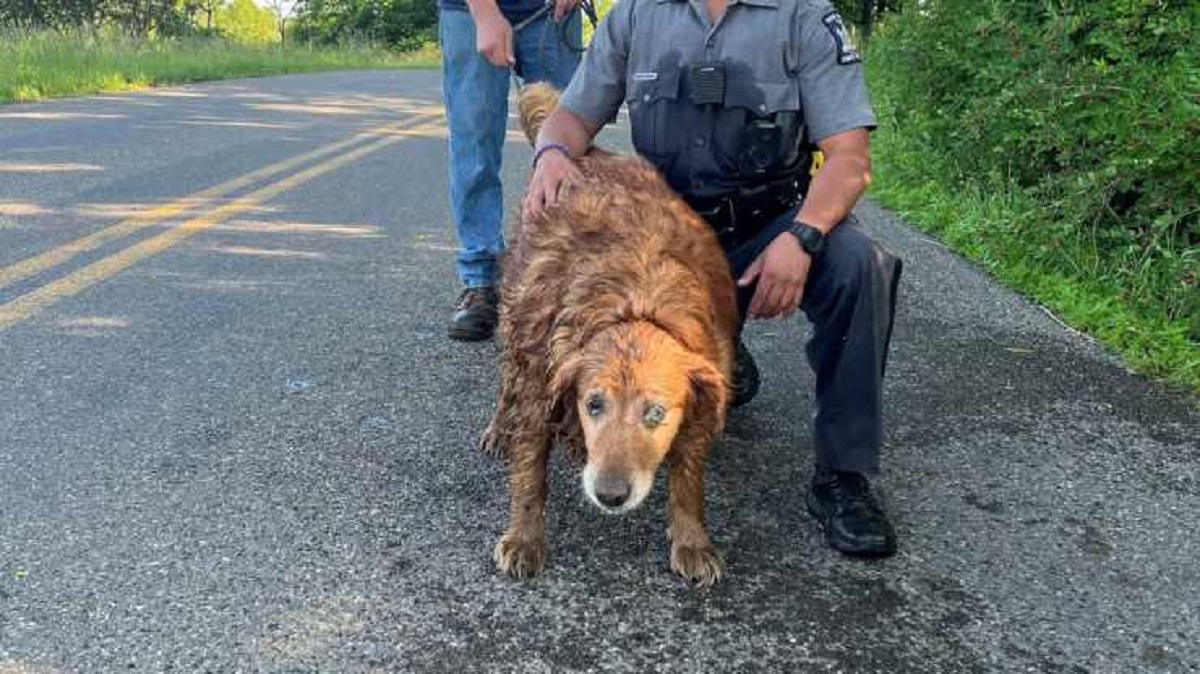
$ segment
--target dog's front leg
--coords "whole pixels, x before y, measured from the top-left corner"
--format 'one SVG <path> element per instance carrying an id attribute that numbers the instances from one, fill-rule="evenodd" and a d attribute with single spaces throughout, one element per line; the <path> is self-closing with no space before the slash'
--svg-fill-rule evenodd
<path id="1" fill-rule="evenodd" d="M 673 571 L 703 587 L 710 586 L 720 580 L 723 574 L 723 561 L 712 544 L 704 523 L 704 469 L 707 444 L 704 440 L 688 438 L 678 447 L 675 458 L 670 467 L 668 508 L 669 512 L 668 538 L 671 548 L 670 564 Z"/>
<path id="2" fill-rule="evenodd" d="M 516 436 L 510 451 L 510 522 L 507 530 L 495 546 L 494 559 L 500 571 L 514 578 L 523 579 L 538 575 L 543 569 L 545 559 L 544 518 L 547 461 L 550 441 L 543 429 L 535 433 L 525 432 Z"/>

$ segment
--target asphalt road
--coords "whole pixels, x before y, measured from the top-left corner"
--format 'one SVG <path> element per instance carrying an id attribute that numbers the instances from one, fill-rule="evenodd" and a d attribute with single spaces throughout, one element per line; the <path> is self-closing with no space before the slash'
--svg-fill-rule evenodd
<path id="1" fill-rule="evenodd" d="M 708 593 L 691 589 L 668 572 L 661 482 L 648 507 L 621 519 L 602 516 L 584 502 L 570 467 L 556 459 L 548 508 L 549 569 L 542 579 L 522 585 L 495 576 L 489 554 L 506 518 L 504 470 L 473 450 L 494 398 L 496 354 L 491 344 L 453 344 L 442 336 L 455 295 L 438 76 L 433 71 L 312 75 L 240 81 L 0 108 L 0 672 L 601 671 L 747 672 L 1188 672 L 1200 670 L 1200 416 L 1193 401 L 1129 373 L 1089 341 L 869 202 L 859 209 L 866 227 L 907 262 L 888 382 L 886 474 L 878 483 L 902 537 L 898 556 L 875 564 L 848 560 L 827 549 L 802 500 L 810 462 L 811 376 L 802 358 L 804 321 L 754 323 L 748 340 L 764 369 L 764 390 L 753 404 L 735 413 L 710 465 L 709 513 L 715 540 L 728 559 L 728 580 Z M 512 204 L 520 189 L 530 152 L 514 134 L 505 171 Z M 605 142 L 621 145 L 620 127 Z"/>

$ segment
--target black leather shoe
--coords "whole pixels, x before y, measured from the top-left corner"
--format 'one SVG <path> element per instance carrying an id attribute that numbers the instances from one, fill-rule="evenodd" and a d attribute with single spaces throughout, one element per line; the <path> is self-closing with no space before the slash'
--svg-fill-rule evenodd
<path id="1" fill-rule="evenodd" d="M 465 289 L 458 299 L 455 312 L 451 320 L 448 332 L 450 338 L 463 341 L 480 341 L 489 339 L 493 335 L 498 317 L 498 297 L 494 287 L 485 286 Z"/>
<path id="2" fill-rule="evenodd" d="M 732 396 L 730 402 L 731 407 L 739 407 L 748 403 L 755 397 L 760 387 L 760 377 L 758 368 L 752 356 L 742 341 L 738 339 L 737 345 L 732 387 Z"/>
<path id="3" fill-rule="evenodd" d="M 884 557 L 892 555 L 896 550 L 896 535 L 881 506 L 871 493 L 867 478 L 859 473 L 834 471 L 818 468 L 813 477 L 806 499 L 809 511 L 821 523 L 830 546 L 850 556 L 865 557 Z"/>

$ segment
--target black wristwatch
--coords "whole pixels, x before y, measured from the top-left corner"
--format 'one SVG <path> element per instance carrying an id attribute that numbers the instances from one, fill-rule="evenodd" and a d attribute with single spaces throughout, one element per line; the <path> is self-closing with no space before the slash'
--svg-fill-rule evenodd
<path id="1" fill-rule="evenodd" d="M 804 250 L 814 257 L 820 254 L 823 250 L 825 246 L 826 240 L 825 234 L 817 228 L 802 222 L 795 222 L 790 225 L 787 231 L 796 237 Z"/>

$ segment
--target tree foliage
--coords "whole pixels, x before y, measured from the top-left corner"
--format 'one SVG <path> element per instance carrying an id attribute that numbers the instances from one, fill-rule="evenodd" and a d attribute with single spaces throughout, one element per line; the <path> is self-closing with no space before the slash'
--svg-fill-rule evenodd
<path id="1" fill-rule="evenodd" d="M 256 4 L 253 0 L 232 0 L 226 4 L 218 7 L 215 16 L 215 28 L 221 34 L 237 42 L 244 44 L 268 44 L 279 40 L 276 15 L 269 10 Z"/>
<path id="2" fill-rule="evenodd" d="M 0 0 L 0 29 L 15 29 L 23 31 L 84 32 L 94 33 L 115 31 L 138 39 L 195 36 L 220 36 L 253 44 L 280 40 L 284 23 L 289 19 L 296 0 L 274 0 L 268 9 L 251 0 Z M 265 33 L 262 28 L 269 23 L 270 33 Z"/>
<path id="3" fill-rule="evenodd" d="M 864 41 L 868 39 L 874 25 L 888 13 L 899 11 L 904 4 L 904 0 L 834 0 L 833 4 L 845 21 L 858 30 L 859 34 Z M 911 4 L 913 0 L 908 0 Z"/>
<path id="4" fill-rule="evenodd" d="M 192 6 L 183 0 L 0 0 L 0 26 L 29 30 L 47 30 L 64 31 L 74 29 L 87 29 L 96 30 L 106 27 L 115 27 L 134 37 L 177 35 L 188 31 L 193 25 L 189 19 L 188 13 Z"/>
<path id="5" fill-rule="evenodd" d="M 434 40 L 437 20 L 436 0 L 305 0 L 299 7 L 295 24 L 295 34 L 300 40 L 322 44 L 338 44 L 350 41 L 364 41 L 384 45 L 398 49 L 414 49 Z"/>

